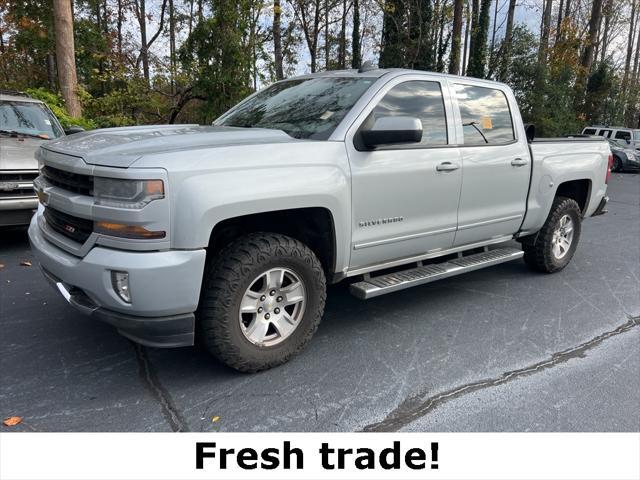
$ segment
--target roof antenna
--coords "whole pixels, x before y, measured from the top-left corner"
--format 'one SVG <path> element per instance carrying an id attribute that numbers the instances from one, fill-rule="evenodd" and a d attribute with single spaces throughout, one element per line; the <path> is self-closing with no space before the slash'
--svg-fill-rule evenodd
<path id="1" fill-rule="evenodd" d="M 365 61 L 358 70 L 358 73 L 362 73 L 378 69 L 378 66 L 374 64 L 370 61 Z"/>

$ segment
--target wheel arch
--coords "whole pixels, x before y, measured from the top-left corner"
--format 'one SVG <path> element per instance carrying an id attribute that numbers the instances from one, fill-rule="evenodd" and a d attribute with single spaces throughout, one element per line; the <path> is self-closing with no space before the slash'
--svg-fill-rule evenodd
<path id="1" fill-rule="evenodd" d="M 591 196 L 592 183 L 590 179 L 577 179 L 573 180 L 569 180 L 559 184 L 554 196 L 554 198 L 561 197 L 571 198 L 577 202 L 579 206 L 583 216 L 585 215 L 589 206 L 589 200 Z"/>
<path id="2" fill-rule="evenodd" d="M 230 217 L 220 221 L 212 227 L 207 248 L 207 255 L 215 255 L 234 240 L 251 233 L 266 232 L 282 234 L 296 239 L 307 245 L 315 254 L 323 266 L 327 279 L 331 280 L 338 268 L 338 250 L 335 219 L 330 209 L 323 207 L 302 207 L 298 208 L 273 210 Z"/>

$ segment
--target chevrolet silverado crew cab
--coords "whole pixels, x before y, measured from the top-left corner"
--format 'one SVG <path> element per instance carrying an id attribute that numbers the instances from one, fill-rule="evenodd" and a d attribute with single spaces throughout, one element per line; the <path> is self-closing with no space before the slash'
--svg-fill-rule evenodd
<path id="1" fill-rule="evenodd" d="M 532 139 L 522 122 L 513 93 L 505 84 L 417 71 L 366 68 L 308 75 L 282 81 L 252 95 L 217 119 L 212 126 L 176 125 L 117 128 L 81 133 L 44 144 L 37 152 L 41 175 L 34 182 L 41 203 L 29 229 L 30 242 L 45 275 L 73 307 L 115 326 L 121 334 L 144 345 L 166 347 L 192 345 L 197 337 L 218 358 L 235 369 L 252 372 L 280 365 L 302 349 L 315 332 L 323 315 L 327 284 L 349 279 L 352 294 L 365 299 L 523 257 L 530 268 L 551 273 L 566 267 L 578 246 L 582 219 L 605 212 L 607 183 L 612 160 L 608 143 L 600 137 Z"/>

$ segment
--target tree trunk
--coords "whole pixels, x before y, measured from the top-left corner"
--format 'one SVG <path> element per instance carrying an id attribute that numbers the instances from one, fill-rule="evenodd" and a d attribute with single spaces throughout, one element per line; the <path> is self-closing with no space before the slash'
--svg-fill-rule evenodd
<path id="1" fill-rule="evenodd" d="M 562 16 L 563 12 L 564 0 L 560 0 L 558 11 L 556 27 L 556 44 L 561 35 Z"/>
<path id="2" fill-rule="evenodd" d="M 56 74 L 55 57 L 53 53 L 49 52 L 46 57 L 47 63 L 47 76 L 49 89 L 52 91 L 56 91 Z"/>
<path id="3" fill-rule="evenodd" d="M 460 58 L 461 40 L 463 16 L 464 0 L 454 0 L 454 15 L 452 37 L 452 43 L 449 67 L 448 73 L 458 75 L 460 72 Z"/>
<path id="4" fill-rule="evenodd" d="M 60 87 L 67 111 L 71 117 L 80 117 L 82 113 L 81 107 L 77 92 L 77 76 L 76 71 L 73 26 L 73 20 L 70 0 L 53 0 L 55 34 L 58 77 Z"/>
<path id="5" fill-rule="evenodd" d="M 346 68 L 346 28 L 347 6 L 347 0 L 343 0 L 343 4 L 339 44 L 338 57 L 338 65 L 340 69 Z"/>
<path id="6" fill-rule="evenodd" d="M 404 28 L 404 13 L 405 13 L 403 0 L 386 0 L 384 9 L 382 35 L 381 50 L 379 62 L 381 68 L 386 68 L 403 67 L 406 63 L 404 44 L 405 33 Z"/>
<path id="7" fill-rule="evenodd" d="M 591 15 L 589 23 L 589 31 L 587 40 L 587 44 L 583 52 L 581 61 L 581 65 L 583 68 L 583 73 L 585 76 L 590 73 L 594 58 L 594 53 L 597 40 L 597 34 L 602 12 L 602 8 L 603 0 L 593 0 Z"/>
<path id="8" fill-rule="evenodd" d="M 325 41 L 325 70 L 329 70 L 330 60 L 330 50 L 329 27 L 329 0 L 324 0 L 324 9 L 325 23 L 324 27 Z"/>
<path id="9" fill-rule="evenodd" d="M 622 87 L 623 95 L 626 90 L 628 85 L 629 77 L 630 70 L 633 51 L 635 30 L 635 16 L 637 0 L 632 0 L 629 34 L 628 32 L 627 50 L 625 60 L 623 78 Z"/>
<path id="10" fill-rule="evenodd" d="M 469 47 L 470 31 L 471 31 L 470 26 L 471 18 L 469 4 L 467 0 L 465 8 L 465 24 L 464 43 L 463 54 L 461 64 L 461 75 L 466 75 L 467 65 L 467 59 Z"/>
<path id="11" fill-rule="evenodd" d="M 511 57 L 512 40 L 516 0 L 509 0 L 509 4 L 507 16 L 507 21 L 505 35 L 503 42 L 503 51 L 501 55 L 502 57 L 498 79 L 504 83 L 507 79 Z"/>
<path id="12" fill-rule="evenodd" d="M 478 78 L 484 78 L 485 74 L 486 59 L 487 41 L 490 16 L 490 9 L 492 0 L 481 0 L 480 10 L 477 22 L 473 22 L 477 25 L 472 28 L 472 45 L 469 62 L 468 74 Z M 477 4 L 477 0 L 474 0 L 474 4 Z"/>
<path id="13" fill-rule="evenodd" d="M 467 72 L 472 67 L 473 59 L 475 55 L 477 40 L 477 33 L 479 26 L 479 15 L 480 5 L 479 0 L 471 0 L 470 30 L 469 47 L 469 58 L 467 68 Z"/>
<path id="14" fill-rule="evenodd" d="M 351 64 L 352 68 L 356 69 L 360 68 L 361 64 L 361 58 L 360 27 L 360 23 L 359 0 L 353 0 L 353 7 L 354 11 L 353 16 L 352 44 L 352 60 Z"/>
<path id="15" fill-rule="evenodd" d="M 171 88 L 171 92 L 174 96 L 176 92 L 176 76 L 177 72 L 176 51 L 175 22 L 174 0 L 169 0 L 169 35 L 170 57 L 170 66 Z"/>
<path id="16" fill-rule="evenodd" d="M 546 0 L 542 18 L 540 43 L 538 53 L 538 62 L 539 66 L 543 66 L 546 62 L 546 56 L 549 44 L 549 40 L 551 19 L 553 0 Z"/>
<path id="17" fill-rule="evenodd" d="M 274 0 L 274 8 L 273 31 L 274 46 L 275 68 L 276 79 L 281 80 L 284 78 L 283 69 L 282 42 L 281 44 L 281 7 L 280 0 Z"/>
<path id="18" fill-rule="evenodd" d="M 123 34 L 122 36 L 123 16 L 123 7 L 122 0 L 118 0 L 117 7 L 117 50 L 119 58 L 119 61 L 121 61 L 122 54 Z"/>

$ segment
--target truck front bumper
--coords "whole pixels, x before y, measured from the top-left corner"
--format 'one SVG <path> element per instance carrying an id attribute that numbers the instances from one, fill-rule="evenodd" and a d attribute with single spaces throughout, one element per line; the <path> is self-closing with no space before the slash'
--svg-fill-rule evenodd
<path id="1" fill-rule="evenodd" d="M 84 257 L 80 258 L 70 254 L 46 240 L 34 217 L 29 228 L 29 237 L 32 248 L 46 278 L 67 301 L 71 305 L 83 313 L 115 326 L 121 334 L 141 344 L 156 347 L 175 347 L 193 345 L 195 320 L 194 312 L 197 308 L 206 254 L 205 250 L 134 252 L 95 247 Z M 112 271 L 125 272 L 129 274 L 130 303 L 123 301 L 115 291 L 111 279 Z"/>

